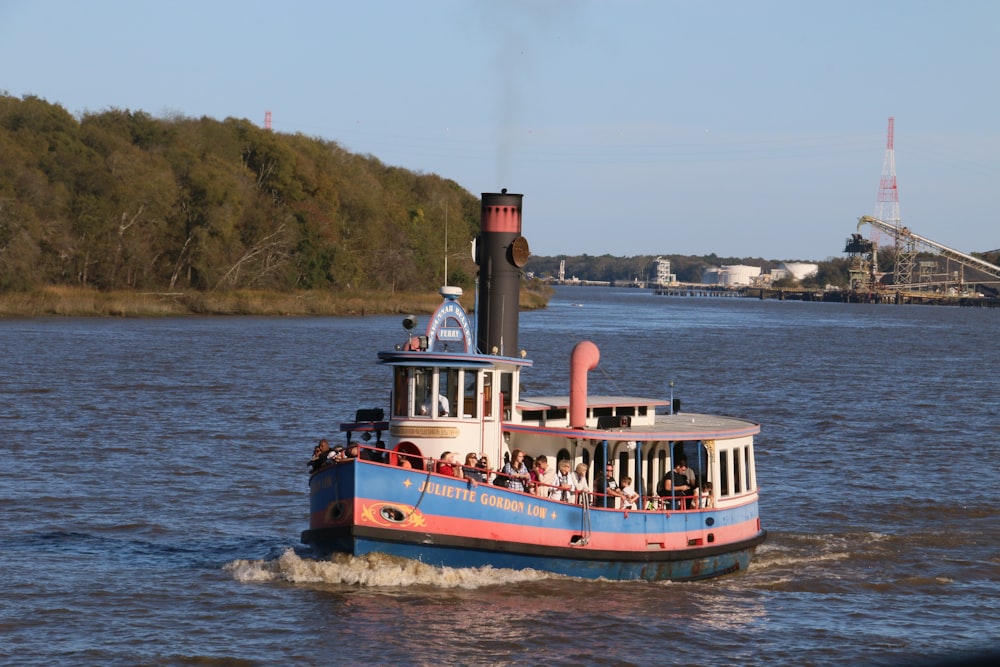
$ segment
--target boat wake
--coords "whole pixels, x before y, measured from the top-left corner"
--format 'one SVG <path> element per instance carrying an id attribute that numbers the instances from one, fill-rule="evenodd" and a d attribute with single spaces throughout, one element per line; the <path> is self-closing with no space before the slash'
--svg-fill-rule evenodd
<path id="1" fill-rule="evenodd" d="M 553 574 L 529 569 L 523 570 L 496 569 L 491 567 L 473 568 L 435 567 L 412 560 L 375 553 L 357 557 L 337 552 L 328 559 L 314 559 L 302 556 L 289 547 L 280 557 L 272 560 L 251 560 L 239 559 L 226 564 L 223 569 L 231 574 L 235 580 L 248 583 L 261 582 L 280 582 L 300 584 L 340 585 L 377 588 L 382 587 L 402 588 L 420 586 L 443 588 L 477 589 L 492 586 L 564 578 Z"/>

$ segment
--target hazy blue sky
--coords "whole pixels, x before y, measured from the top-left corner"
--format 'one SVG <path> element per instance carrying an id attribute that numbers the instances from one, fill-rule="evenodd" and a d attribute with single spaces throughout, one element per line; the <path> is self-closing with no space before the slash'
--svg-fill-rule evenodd
<path id="1" fill-rule="evenodd" d="M 984 1 L 632 1 L 376 0 L 327 1 L 187 0 L 0 0 L 0 89 L 14 96 L 36 95 L 76 113 L 117 108 L 167 115 L 246 118 L 261 125 L 270 109 L 275 131 L 320 137 L 394 165 L 451 178 L 476 195 L 505 188 L 524 194 L 524 232 L 535 254 L 705 254 L 815 260 L 839 255 L 859 216 L 875 212 L 889 116 L 895 116 L 895 152 L 902 222 L 922 236 L 966 252 L 1000 248 L 1000 2 Z"/>

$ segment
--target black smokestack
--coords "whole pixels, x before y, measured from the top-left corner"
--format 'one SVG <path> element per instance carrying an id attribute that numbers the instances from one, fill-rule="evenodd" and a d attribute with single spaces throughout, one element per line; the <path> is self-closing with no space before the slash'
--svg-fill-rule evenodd
<path id="1" fill-rule="evenodd" d="M 512 356 L 517 355 L 519 316 L 519 292 L 521 272 L 529 254 L 527 242 L 521 235 L 521 210 L 523 194 L 509 194 L 504 190 L 500 193 L 483 193 L 481 208 L 481 231 L 476 244 L 477 253 L 476 260 L 479 267 L 479 302 L 477 306 L 477 344 L 480 352 Z"/>

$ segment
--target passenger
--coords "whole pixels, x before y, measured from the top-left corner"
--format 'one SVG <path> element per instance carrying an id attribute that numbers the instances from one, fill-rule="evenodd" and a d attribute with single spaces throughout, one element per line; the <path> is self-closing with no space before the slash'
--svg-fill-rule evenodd
<path id="1" fill-rule="evenodd" d="M 318 444 L 314 447 L 313 455 L 308 464 L 310 467 L 310 472 L 315 472 L 327 464 L 331 453 L 327 439 L 321 439 Z"/>
<path id="2" fill-rule="evenodd" d="M 682 455 L 678 459 L 679 462 L 683 463 L 685 467 L 685 471 L 688 481 L 689 486 L 693 489 L 698 489 L 697 476 L 694 470 L 688 466 L 687 458 Z"/>
<path id="3" fill-rule="evenodd" d="M 412 469 L 413 467 L 409 457 L 405 456 L 398 456 L 398 463 L 399 467 L 408 469 Z"/>
<path id="4" fill-rule="evenodd" d="M 486 455 L 482 455 L 479 459 L 477 467 L 481 472 L 483 476 L 486 483 L 490 483 L 492 475 L 492 472 L 489 464 L 489 460 Z"/>
<path id="5" fill-rule="evenodd" d="M 698 507 L 703 508 L 714 508 L 714 499 L 712 495 L 712 483 L 709 481 L 704 481 L 702 485 L 700 492 L 699 491 Z"/>
<path id="6" fill-rule="evenodd" d="M 512 453 L 512 457 L 509 463 L 505 464 L 502 471 L 507 477 L 507 488 L 517 491 L 524 491 L 526 485 L 530 483 L 530 474 L 524 462 L 525 454 L 521 449 L 515 449 Z"/>
<path id="7" fill-rule="evenodd" d="M 350 459 L 358 458 L 359 452 L 359 444 L 356 442 L 350 442 L 345 452 L 345 458 L 352 458 Z"/>
<path id="8" fill-rule="evenodd" d="M 548 461 L 546 455 L 540 455 L 535 460 L 535 484 L 534 493 L 539 496 L 548 497 L 550 490 L 554 484 L 555 480 L 555 471 L 548 466 Z"/>
<path id="9" fill-rule="evenodd" d="M 345 458 L 345 448 L 341 445 L 336 445 L 333 449 L 330 458 L 332 460 L 341 460 Z"/>
<path id="10" fill-rule="evenodd" d="M 637 509 L 637 501 L 639 500 L 639 496 L 634 490 L 631 477 L 626 476 L 622 480 L 621 492 L 622 504 L 623 509 Z"/>
<path id="11" fill-rule="evenodd" d="M 478 466 L 479 459 L 476 453 L 471 452 L 466 455 L 465 464 L 463 467 L 463 474 L 465 478 L 478 483 L 485 482 L 485 478 L 482 471 Z"/>
<path id="12" fill-rule="evenodd" d="M 549 498 L 563 501 L 564 502 L 574 502 L 574 495 L 573 474 L 571 468 L 571 463 L 569 459 L 564 459 L 559 462 L 553 483 L 553 487 L 549 489 Z"/>
<path id="13" fill-rule="evenodd" d="M 645 505 L 645 509 L 651 511 L 657 511 L 662 509 L 661 500 L 660 498 L 654 495 L 648 497 Z"/>
<path id="14" fill-rule="evenodd" d="M 682 509 L 688 507 L 689 503 L 693 503 L 692 497 L 694 490 L 690 484 L 687 474 L 686 460 L 681 458 L 676 461 L 674 469 L 666 475 L 663 485 L 664 491 L 663 496 L 674 498 L 672 509 Z"/>
<path id="15" fill-rule="evenodd" d="M 454 462 L 454 454 L 451 452 L 444 452 L 441 459 L 437 464 L 436 471 L 439 474 L 462 478 L 463 475 L 460 466 Z"/>
<path id="16" fill-rule="evenodd" d="M 595 480 L 595 506 L 604 507 L 615 508 L 618 498 L 622 497 L 622 492 L 617 482 L 614 478 L 614 468 L 613 464 L 609 462 L 606 466 L 604 474 L 598 476 Z"/>
<path id="17" fill-rule="evenodd" d="M 450 412 L 450 403 L 448 398 L 444 394 L 439 394 L 437 402 L 437 416 L 449 416 Z M 420 414 L 425 416 L 430 414 L 431 410 L 431 401 L 427 400 L 420 408 Z"/>
<path id="18" fill-rule="evenodd" d="M 537 486 L 537 479 L 534 458 L 526 454 L 524 458 L 525 467 L 528 471 L 529 478 L 524 485 L 525 486 L 524 491 L 528 493 L 534 493 Z"/>
<path id="19" fill-rule="evenodd" d="M 572 479 L 574 491 L 576 495 L 576 502 L 580 504 L 589 505 L 591 500 L 591 487 L 587 479 L 588 465 L 582 462 L 577 465 Z"/>

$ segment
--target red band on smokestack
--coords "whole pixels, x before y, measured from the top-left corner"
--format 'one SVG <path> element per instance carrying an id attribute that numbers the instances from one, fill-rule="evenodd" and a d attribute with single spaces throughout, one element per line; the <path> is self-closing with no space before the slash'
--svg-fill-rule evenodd
<path id="1" fill-rule="evenodd" d="M 477 238 L 476 251 L 476 261 L 479 266 L 478 299 L 476 310 L 477 332 L 477 349 L 486 354 L 498 354 L 512 357 L 517 354 L 519 295 L 522 267 L 515 263 L 514 243 L 520 235 L 523 194 L 500 193 L 483 193 L 481 205 L 481 232 Z M 517 254 L 518 259 L 523 259 L 522 254 Z"/>
<path id="2" fill-rule="evenodd" d="M 520 234 L 521 230 L 521 219 L 519 207 L 509 206 L 485 206 L 482 212 L 482 231 L 487 232 L 509 233 Z"/>
<path id="3" fill-rule="evenodd" d="M 586 427 L 587 393 L 587 386 L 588 382 L 587 373 L 597 367 L 600 357 L 599 348 L 590 341 L 581 341 L 574 348 L 571 354 L 570 385 L 570 428 L 577 428 L 582 429 Z"/>

